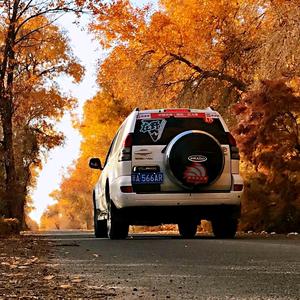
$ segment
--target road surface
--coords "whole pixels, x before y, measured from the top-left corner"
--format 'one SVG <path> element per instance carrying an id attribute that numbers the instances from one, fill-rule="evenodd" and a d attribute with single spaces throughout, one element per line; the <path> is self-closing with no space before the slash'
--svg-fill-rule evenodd
<path id="1" fill-rule="evenodd" d="M 112 291 L 111 299 L 258 299 L 300 299 L 300 239 L 281 236 L 275 236 L 261 237 L 252 235 L 240 237 L 234 240 L 219 240 L 209 236 L 200 236 L 190 240 L 181 239 L 176 235 L 134 235 L 125 240 L 95 239 L 91 233 L 62 232 L 46 234 L 44 238 L 53 241 L 55 251 L 54 256 L 54 262 L 59 263 L 68 275 L 81 277 L 91 287 L 100 288 L 104 287 Z"/>

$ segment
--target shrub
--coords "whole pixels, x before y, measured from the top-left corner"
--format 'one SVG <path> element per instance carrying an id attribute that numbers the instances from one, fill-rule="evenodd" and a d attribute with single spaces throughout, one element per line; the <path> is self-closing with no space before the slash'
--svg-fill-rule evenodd
<path id="1" fill-rule="evenodd" d="M 17 234 L 19 234 L 20 230 L 20 223 L 17 219 L 13 219 L 11 218 L 7 219 L 2 217 L 0 217 L 0 236 L 7 236 Z"/>

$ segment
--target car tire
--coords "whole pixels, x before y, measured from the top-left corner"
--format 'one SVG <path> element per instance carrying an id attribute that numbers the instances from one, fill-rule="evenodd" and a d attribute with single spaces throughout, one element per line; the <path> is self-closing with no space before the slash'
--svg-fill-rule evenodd
<path id="1" fill-rule="evenodd" d="M 232 218 L 223 218 L 219 219 L 215 219 L 211 221 L 212 225 L 213 232 L 215 237 L 217 238 L 226 239 L 232 239 L 235 237 L 237 229 L 238 223 L 238 219 Z"/>
<path id="2" fill-rule="evenodd" d="M 182 223 L 178 223 L 178 228 L 180 235 L 184 238 L 192 238 L 196 235 L 197 231 L 197 223 L 195 222 L 180 222 Z"/>
<path id="3" fill-rule="evenodd" d="M 106 238 L 107 236 L 107 220 L 98 220 L 97 215 L 97 211 L 95 207 L 95 202 L 94 205 L 94 233 L 96 238 Z"/>
<path id="4" fill-rule="evenodd" d="M 107 230 L 107 234 L 110 239 L 125 239 L 128 235 L 129 227 L 128 223 L 127 223 L 123 220 L 121 212 L 117 209 L 112 201 L 109 201 L 108 205 L 108 209 Z"/>

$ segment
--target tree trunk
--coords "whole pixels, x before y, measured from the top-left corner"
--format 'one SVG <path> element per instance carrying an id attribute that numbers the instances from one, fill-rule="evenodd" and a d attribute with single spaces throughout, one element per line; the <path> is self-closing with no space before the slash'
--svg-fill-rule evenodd
<path id="1" fill-rule="evenodd" d="M 13 140 L 12 117 L 12 108 L 11 102 L 7 98 L 9 97 L 5 97 L 1 99 L 1 117 L 3 129 L 3 141 L 2 141 L 4 153 L 4 157 L 5 175 L 6 175 L 5 182 L 5 198 L 4 200 L 6 209 L 7 217 L 17 217 L 14 211 L 14 203 L 13 198 L 15 193 L 16 185 L 16 176 L 14 155 L 13 146 Z"/>
<path id="2" fill-rule="evenodd" d="M 13 4 L 13 11 L 11 16 L 5 41 L 5 48 L 3 54 L 3 59 L 0 68 L 1 73 L 0 76 L 0 111 L 2 124 L 3 138 L 2 143 L 4 155 L 5 183 L 4 202 L 5 212 L 5 216 L 19 219 L 21 223 L 23 219 L 22 212 L 16 202 L 18 202 L 18 198 L 16 194 L 17 186 L 13 141 L 13 124 L 12 120 L 13 116 L 13 87 L 14 81 L 15 59 L 15 53 L 14 48 L 16 37 L 16 22 L 19 0 L 15 0 Z"/>

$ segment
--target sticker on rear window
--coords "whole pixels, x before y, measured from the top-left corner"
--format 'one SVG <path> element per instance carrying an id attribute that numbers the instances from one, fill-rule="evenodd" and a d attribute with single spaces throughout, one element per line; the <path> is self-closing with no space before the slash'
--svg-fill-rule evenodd
<path id="1" fill-rule="evenodd" d="M 163 119 L 161 120 L 151 120 L 153 121 L 146 120 L 142 120 L 140 131 L 142 133 L 148 133 L 153 141 L 153 142 L 157 142 L 161 137 L 167 121 Z"/>

